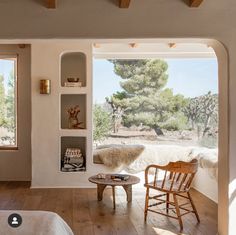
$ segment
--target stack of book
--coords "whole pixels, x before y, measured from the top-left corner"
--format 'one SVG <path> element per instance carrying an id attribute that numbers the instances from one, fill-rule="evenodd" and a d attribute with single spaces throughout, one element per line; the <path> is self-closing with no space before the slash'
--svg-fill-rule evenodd
<path id="1" fill-rule="evenodd" d="M 66 172 L 77 171 L 81 171 L 85 170 L 84 162 L 84 158 L 83 157 L 80 149 L 78 148 L 67 148 L 65 154 L 64 158 L 63 158 L 61 170 Z"/>
<path id="2" fill-rule="evenodd" d="M 112 174 L 111 177 L 111 179 L 119 181 L 125 181 L 129 179 L 129 175 L 121 174 Z"/>

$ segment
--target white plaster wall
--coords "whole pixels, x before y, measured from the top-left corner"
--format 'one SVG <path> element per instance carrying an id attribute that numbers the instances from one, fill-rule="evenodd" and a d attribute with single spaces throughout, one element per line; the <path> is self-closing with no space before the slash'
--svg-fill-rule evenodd
<path id="1" fill-rule="evenodd" d="M 92 116 L 91 112 L 92 92 L 92 47 L 91 42 L 76 40 L 78 41 L 64 40 L 59 42 L 55 40 L 50 41 L 40 41 L 32 43 L 32 129 L 32 187 L 91 187 L 96 186 L 88 183 L 88 178 L 92 175 L 100 171 L 102 172 L 106 171 L 102 165 L 93 165 L 92 160 Z M 60 96 L 61 92 L 66 90 L 65 88 L 61 88 L 60 77 L 60 56 L 65 52 L 69 52 L 72 51 L 76 51 L 85 53 L 87 57 L 87 87 L 80 90 L 84 93 L 87 93 L 87 130 L 82 130 L 79 135 L 87 137 L 87 172 L 73 172 L 69 173 L 60 171 L 60 136 L 74 136 L 78 135 L 78 131 L 65 130 L 61 130 L 60 125 Z M 51 80 L 51 85 L 52 87 L 50 95 L 43 95 L 39 94 L 39 80 L 43 78 Z"/>

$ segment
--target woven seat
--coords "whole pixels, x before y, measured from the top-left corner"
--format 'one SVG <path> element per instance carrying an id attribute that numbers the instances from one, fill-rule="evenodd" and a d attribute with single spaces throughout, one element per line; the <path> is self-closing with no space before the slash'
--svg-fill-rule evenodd
<path id="1" fill-rule="evenodd" d="M 200 222 L 200 220 L 195 206 L 189 192 L 192 181 L 197 171 L 198 167 L 198 161 L 195 159 L 190 162 L 185 162 L 181 161 L 175 162 L 171 162 L 165 166 L 151 165 L 146 168 L 145 173 L 145 179 L 146 195 L 144 217 L 146 221 L 148 211 L 154 212 L 171 218 L 179 220 L 180 230 L 183 230 L 182 216 L 189 213 L 194 213 L 196 217 L 198 222 Z M 166 213 L 151 209 L 151 207 L 158 207 L 163 204 L 165 204 Z M 150 188 L 158 191 L 162 192 L 151 197 L 149 194 Z M 176 196 L 187 199 L 187 203 L 179 204 Z M 149 178 L 149 172 L 153 172 L 153 168 L 155 173 L 154 176 L 154 180 L 150 181 Z M 163 179 L 158 179 L 158 175 L 160 171 L 164 171 Z M 155 203 L 149 204 L 149 199 L 155 200 Z M 170 215 L 168 211 L 174 211 L 174 215 Z M 185 208 L 188 203 L 191 207 L 191 209 Z M 174 197 L 172 202 L 170 196 Z M 185 212 L 181 214 L 182 210 Z"/>

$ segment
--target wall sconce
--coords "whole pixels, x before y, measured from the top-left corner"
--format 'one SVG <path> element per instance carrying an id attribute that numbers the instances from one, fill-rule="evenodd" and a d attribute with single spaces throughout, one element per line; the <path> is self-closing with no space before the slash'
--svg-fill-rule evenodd
<path id="1" fill-rule="evenodd" d="M 47 79 L 42 79 L 44 80 L 40 80 L 40 94 L 50 94 L 51 92 L 51 80 Z"/>

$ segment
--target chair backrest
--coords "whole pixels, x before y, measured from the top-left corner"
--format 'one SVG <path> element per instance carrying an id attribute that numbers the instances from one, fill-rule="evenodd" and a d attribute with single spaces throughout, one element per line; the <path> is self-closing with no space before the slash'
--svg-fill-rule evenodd
<path id="1" fill-rule="evenodd" d="M 196 174 L 198 167 L 198 163 L 197 159 L 194 159 L 190 162 L 182 162 L 184 161 L 170 162 L 168 165 L 164 166 L 151 165 L 146 169 L 145 174 L 145 179 L 147 183 L 148 175 L 148 170 L 152 167 L 156 168 L 154 178 L 153 187 L 157 187 L 166 191 L 184 192 L 189 190 L 191 184 L 195 174 Z M 164 171 L 164 177 L 161 183 L 157 185 L 158 169 L 159 171 L 159 169 Z"/>

